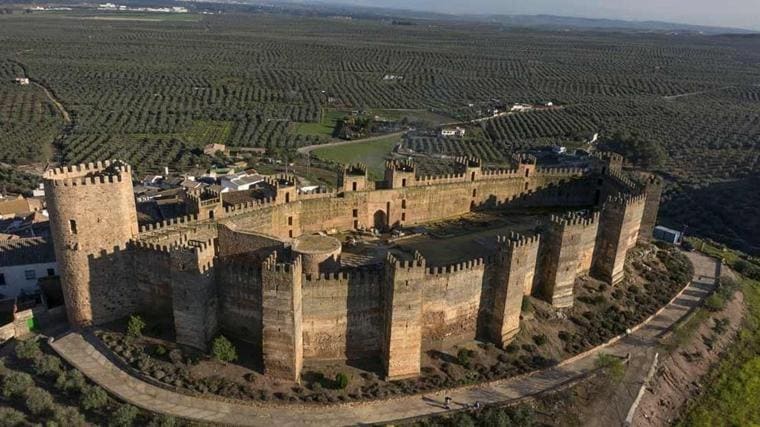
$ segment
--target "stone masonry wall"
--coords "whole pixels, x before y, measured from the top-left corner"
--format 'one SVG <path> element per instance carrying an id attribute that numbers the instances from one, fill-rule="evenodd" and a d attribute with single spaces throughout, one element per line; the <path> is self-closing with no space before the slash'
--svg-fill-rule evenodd
<path id="1" fill-rule="evenodd" d="M 383 328 L 383 307 L 381 299 L 382 271 L 372 271 L 356 272 L 315 276 L 305 275 L 303 281 L 303 336 L 304 358 L 311 359 L 359 359 L 377 356 L 380 351 Z"/>

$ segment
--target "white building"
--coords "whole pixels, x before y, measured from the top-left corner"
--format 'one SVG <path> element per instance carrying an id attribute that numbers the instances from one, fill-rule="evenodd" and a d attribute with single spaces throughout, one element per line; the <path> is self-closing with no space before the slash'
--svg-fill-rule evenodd
<path id="1" fill-rule="evenodd" d="M 533 109 L 533 106 L 529 104 L 515 104 L 511 107 L 510 111 L 515 112 L 520 112 L 529 111 Z"/>
<path id="2" fill-rule="evenodd" d="M 222 189 L 221 192 L 238 191 L 243 191 L 248 190 L 255 185 L 264 181 L 264 176 L 257 174 L 248 174 L 246 171 L 232 175 L 228 175 L 221 178 L 221 185 Z"/>
<path id="3" fill-rule="evenodd" d="M 30 82 L 29 78 L 22 77 L 18 77 L 14 79 L 16 83 L 22 86 L 25 86 L 30 84 Z"/>
<path id="4" fill-rule="evenodd" d="M 39 290 L 37 283 L 38 279 L 47 276 L 54 276 L 58 274 L 57 264 L 55 258 L 52 241 L 41 238 L 25 238 L 0 242 L 0 292 L 5 298 L 16 297 L 23 291 L 28 294 Z"/>
<path id="5" fill-rule="evenodd" d="M 459 127 L 454 127 L 456 128 L 445 128 L 441 129 L 441 133 L 440 131 L 441 136 L 448 137 L 456 136 L 457 137 L 463 137 L 467 131 L 463 128 Z"/>

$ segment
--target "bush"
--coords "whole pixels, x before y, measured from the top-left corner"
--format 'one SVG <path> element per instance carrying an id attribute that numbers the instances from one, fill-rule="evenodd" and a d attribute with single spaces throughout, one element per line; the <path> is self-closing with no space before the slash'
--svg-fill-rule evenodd
<path id="1" fill-rule="evenodd" d="M 173 427 L 178 424 L 177 419 L 173 417 L 168 415 L 158 414 L 153 416 L 153 417 L 148 425 L 150 427 Z"/>
<path id="2" fill-rule="evenodd" d="M 227 339 L 221 335 L 213 340 L 212 347 L 212 354 L 214 358 L 222 362 L 229 362 L 237 360 L 237 353 L 235 348 L 233 344 Z"/>
<path id="3" fill-rule="evenodd" d="M 55 387 L 62 391 L 78 393 L 83 391 L 87 385 L 84 377 L 81 372 L 75 369 L 61 372 L 56 381 Z"/>
<path id="4" fill-rule="evenodd" d="M 127 336 L 133 338 L 137 338 L 142 336 L 142 332 L 146 325 L 142 318 L 137 315 L 132 315 L 129 319 L 127 327 Z"/>
<path id="5" fill-rule="evenodd" d="M 459 364 L 467 368 L 471 367 L 470 366 L 470 353 L 468 349 L 463 348 L 458 351 L 457 356 L 457 360 Z"/>
<path id="6" fill-rule="evenodd" d="M 166 354 L 169 351 L 162 345 L 157 345 L 154 350 L 154 354 L 158 356 L 162 356 Z"/>
<path id="7" fill-rule="evenodd" d="M 518 350 L 519 352 L 519 346 L 515 343 L 510 343 L 510 344 L 506 346 L 505 351 L 508 353 L 516 353 Z"/>
<path id="8" fill-rule="evenodd" d="M 22 396 L 28 388 L 34 386 L 34 382 L 32 378 L 29 374 L 22 372 L 12 372 L 3 377 L 2 392 L 3 397 L 8 398 Z"/>
<path id="9" fill-rule="evenodd" d="M 27 360 L 36 359 L 42 355 L 40 348 L 39 343 L 36 338 L 26 340 L 17 343 L 15 349 L 16 356 L 21 359 Z"/>
<path id="10" fill-rule="evenodd" d="M 548 340 L 547 336 L 544 334 L 539 334 L 541 335 L 536 335 L 532 337 L 537 346 L 543 346 Z"/>
<path id="11" fill-rule="evenodd" d="M 726 301 L 723 297 L 716 293 L 714 293 L 705 299 L 705 303 L 704 304 L 706 308 L 710 311 L 715 312 L 719 311 L 723 309 L 726 303 Z"/>
<path id="12" fill-rule="evenodd" d="M 34 370 L 37 375 L 43 376 L 47 376 L 56 377 L 62 373 L 62 365 L 60 360 L 58 357 L 51 355 L 45 355 L 34 359 Z"/>
<path id="13" fill-rule="evenodd" d="M 137 408 L 131 405 L 127 404 L 123 404 L 110 416 L 109 426 L 116 427 L 131 427 L 136 419 L 139 413 Z"/>
<path id="14" fill-rule="evenodd" d="M 344 373 L 341 372 L 336 375 L 335 380 L 336 388 L 340 389 L 344 389 L 348 386 L 349 380 L 348 376 Z"/>
<path id="15" fill-rule="evenodd" d="M 600 353 L 595 362 L 596 367 L 605 371 L 610 377 L 613 382 L 617 383 L 622 380 L 625 373 L 625 368 L 621 359 L 610 354 Z"/>
<path id="16" fill-rule="evenodd" d="M 68 427 L 83 427 L 87 425 L 86 419 L 76 408 L 72 407 L 55 407 L 54 412 L 53 419 L 58 425 Z"/>
<path id="17" fill-rule="evenodd" d="M 51 414 L 55 406 L 52 396 L 46 391 L 38 387 L 28 387 L 23 394 L 26 406 L 33 415 L 40 416 Z"/>
<path id="18" fill-rule="evenodd" d="M 13 427 L 24 424 L 25 419 L 24 414 L 15 409 L 8 407 L 0 407 L 0 426 L 4 426 Z"/>
<path id="19" fill-rule="evenodd" d="M 108 404 L 108 395 L 103 389 L 98 386 L 92 386 L 86 388 L 83 393 L 80 400 L 81 407 L 86 410 L 92 410 L 101 408 Z"/>

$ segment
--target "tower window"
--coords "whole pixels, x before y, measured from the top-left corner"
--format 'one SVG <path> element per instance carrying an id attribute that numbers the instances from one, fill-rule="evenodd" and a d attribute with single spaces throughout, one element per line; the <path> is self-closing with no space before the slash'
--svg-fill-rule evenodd
<path id="1" fill-rule="evenodd" d="M 472 192 L 472 196 L 473 198 L 477 196 L 477 189 L 473 189 Z"/>
<path id="2" fill-rule="evenodd" d="M 529 183 L 527 182 L 526 181 L 524 189 L 527 190 L 528 190 L 529 186 Z"/>
<path id="3" fill-rule="evenodd" d="M 358 183 L 354 182 L 352 184 L 352 191 L 357 191 L 357 184 Z"/>
<path id="4" fill-rule="evenodd" d="M 285 203 L 289 203 L 290 201 L 290 193 L 288 192 L 286 193 L 285 194 Z"/>
<path id="5" fill-rule="evenodd" d="M 288 234 L 289 236 L 289 238 L 293 238 L 293 230 L 289 230 Z"/>
<path id="6" fill-rule="evenodd" d="M 50 276 L 54 276 L 55 274 L 55 269 L 51 268 L 48 268 L 47 271 L 47 275 Z"/>
<path id="7" fill-rule="evenodd" d="M 406 187 L 407 181 L 406 179 L 402 179 L 402 187 Z"/>
<path id="8" fill-rule="evenodd" d="M 292 226 L 293 224 L 293 217 L 291 216 L 289 216 L 287 221 L 289 226 Z"/>
<path id="9" fill-rule="evenodd" d="M 214 219 L 214 211 L 212 210 L 210 211 L 209 212 L 209 219 Z"/>
<path id="10" fill-rule="evenodd" d="M 406 216 L 405 212 L 402 212 L 401 217 L 401 221 L 405 221 L 406 220 Z"/>
<path id="11" fill-rule="evenodd" d="M 4 286 L 6 285 L 6 281 L 5 277 L 3 273 L 0 273 L 0 286 Z"/>
<path id="12" fill-rule="evenodd" d="M 352 214 L 353 218 L 357 218 L 358 216 L 358 209 L 353 209 Z"/>
<path id="13" fill-rule="evenodd" d="M 69 220 L 70 233 L 72 234 L 76 234 L 78 233 L 77 229 L 77 225 L 75 220 L 71 219 L 72 220 Z"/>
<path id="14" fill-rule="evenodd" d="M 402 209 L 406 209 L 407 205 L 406 207 L 406 199 L 402 199 L 402 204 L 401 202 L 402 208 Z"/>

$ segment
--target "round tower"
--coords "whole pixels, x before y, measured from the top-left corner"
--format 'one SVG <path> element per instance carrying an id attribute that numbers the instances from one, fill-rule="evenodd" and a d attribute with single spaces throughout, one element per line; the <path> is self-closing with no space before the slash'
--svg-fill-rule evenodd
<path id="1" fill-rule="evenodd" d="M 68 318 L 71 325 L 77 327 L 106 322 L 128 314 L 135 306 L 137 297 L 135 288 L 129 285 L 127 263 L 128 259 L 122 252 L 127 242 L 139 233 L 130 167 L 121 161 L 107 161 L 53 169 L 45 172 L 43 178 L 52 234 Z"/>

